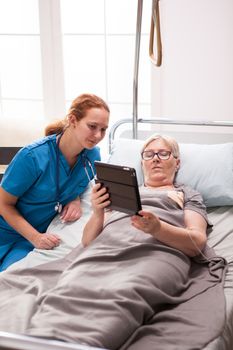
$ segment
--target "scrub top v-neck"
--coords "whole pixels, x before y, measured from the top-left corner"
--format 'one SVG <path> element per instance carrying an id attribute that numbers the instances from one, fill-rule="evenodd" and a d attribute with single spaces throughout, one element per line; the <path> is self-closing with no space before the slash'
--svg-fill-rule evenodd
<path id="1" fill-rule="evenodd" d="M 1 186 L 4 190 L 18 198 L 16 206 L 19 211 L 26 220 L 40 232 L 45 232 L 52 219 L 56 215 L 55 208 L 57 196 L 56 193 L 56 149 L 57 145 L 56 140 L 56 135 L 51 135 L 35 142 L 21 149 L 9 165 L 2 180 Z M 81 158 L 85 159 L 87 157 L 94 169 L 94 160 L 100 160 L 100 152 L 98 146 L 89 150 L 84 149 L 78 157 L 76 164 L 71 169 L 63 154 L 59 151 L 59 200 L 63 206 L 76 198 L 83 193 L 87 186 L 89 181 Z M 12 233 L 16 233 L 5 221 L 0 215 L 0 232 L 7 231 Z M 90 179 L 94 178 L 89 166 L 87 169 Z"/>

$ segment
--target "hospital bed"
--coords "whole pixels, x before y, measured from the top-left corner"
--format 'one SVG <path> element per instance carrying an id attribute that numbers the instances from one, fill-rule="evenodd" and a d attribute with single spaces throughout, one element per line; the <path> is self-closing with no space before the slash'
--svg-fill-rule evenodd
<path id="1" fill-rule="evenodd" d="M 214 228 L 208 237 L 208 244 L 214 248 L 217 254 L 223 256 L 229 263 L 224 289 L 226 301 L 226 321 L 224 329 L 221 335 L 206 346 L 203 350 L 232 350 L 233 344 L 233 215 L 233 123 L 197 122 L 172 121 L 164 120 L 147 120 L 139 119 L 136 127 L 144 126 L 144 130 L 138 130 L 138 139 L 133 139 L 127 129 L 123 131 L 118 130 L 131 121 L 126 119 L 118 123 L 111 128 L 109 143 L 110 154 L 107 162 L 115 164 L 127 165 L 136 169 L 139 185 L 143 181 L 140 163 L 140 151 L 145 138 L 153 133 L 168 134 L 176 137 L 180 144 L 181 156 L 181 166 L 177 180 L 193 187 L 200 191 L 204 198 L 210 221 L 214 224 Z M 48 231 L 55 232 L 61 236 L 62 244 L 51 251 L 35 249 L 25 258 L 11 266 L 9 269 L 15 269 L 23 267 L 32 267 L 62 257 L 81 242 L 82 230 L 89 216 L 91 210 L 90 199 L 91 185 L 82 196 L 83 216 L 77 222 L 63 224 L 57 215 L 50 224 Z M 34 338 L 15 334 L 0 332 L 0 349 L 6 349 L 10 350 L 17 349 L 69 349 L 86 350 L 95 348 L 80 344 L 74 344 Z M 196 126 L 198 142 L 191 142 L 187 130 L 190 130 L 190 124 L 194 124 L 191 129 L 191 135 L 195 134 L 194 130 Z M 145 130 L 145 125 L 149 126 L 149 130 Z M 210 133 L 212 139 L 207 137 Z M 182 127 L 187 128 L 182 132 Z M 211 129 L 212 133 L 206 130 Z"/>
<path id="2" fill-rule="evenodd" d="M 208 237 L 208 244 L 214 248 L 217 254 L 223 256 L 229 264 L 224 286 L 224 290 L 226 301 L 226 319 L 225 326 L 221 334 L 202 349 L 207 350 L 233 350 L 233 344 L 233 141 L 233 122 L 203 122 L 166 119 L 158 120 L 154 119 L 137 119 L 137 85 L 140 36 L 142 1 L 138 1 L 137 33 L 135 54 L 133 118 L 120 121 L 113 126 L 109 135 L 109 163 L 118 164 L 134 167 L 136 169 L 139 185 L 143 180 L 140 165 L 140 150 L 144 139 L 153 133 L 166 134 L 173 136 L 179 141 L 181 152 L 181 167 L 179 171 L 178 180 L 199 190 L 203 196 L 207 207 L 209 218 L 215 227 Z M 60 236 L 62 241 L 60 246 L 50 251 L 35 249 L 25 258 L 8 268 L 14 270 L 25 267 L 33 267 L 62 257 L 69 253 L 71 249 L 80 244 L 83 228 L 88 219 L 91 210 L 90 199 L 91 186 L 90 185 L 81 198 L 83 213 L 82 217 L 77 221 L 72 223 L 62 223 L 57 215 L 49 226 L 48 231 L 55 232 Z M 31 349 L 36 350 L 48 349 L 98 350 L 96 348 L 80 344 L 74 344 L 44 339 L 40 339 L 11 333 L 0 332 L 0 350 L 24 350 Z M 159 31 L 159 22 L 155 20 L 157 15 L 151 18 L 156 21 L 152 25 L 152 40 L 154 36 L 153 29 L 156 24 L 158 37 Z M 156 65 L 161 65 L 161 44 L 157 48 L 158 55 Z M 150 55 L 153 62 L 155 59 L 153 53 L 153 40 L 150 41 Z M 158 1 L 153 1 L 157 10 Z M 130 125 L 129 130 L 124 126 Z M 159 45 L 161 40 L 156 40 Z M 196 139 L 192 140 L 195 133 Z"/>
<path id="3" fill-rule="evenodd" d="M 14 147 L 8 146 L 10 147 L 5 146 L 4 147 L 0 147 L 0 180 L 1 180 L 5 171 L 6 167 L 10 162 L 16 153 L 19 151 L 21 147 Z"/>

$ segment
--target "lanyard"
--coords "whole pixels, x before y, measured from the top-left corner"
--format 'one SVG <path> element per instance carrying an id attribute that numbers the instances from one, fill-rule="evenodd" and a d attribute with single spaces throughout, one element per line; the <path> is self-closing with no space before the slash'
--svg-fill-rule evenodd
<path id="1" fill-rule="evenodd" d="M 56 199 L 55 212 L 61 213 L 62 209 L 62 204 L 60 202 L 60 191 L 59 187 L 60 179 L 59 163 L 60 161 L 59 152 L 59 148 L 60 140 L 62 136 L 62 132 L 61 134 L 59 134 L 57 139 L 56 146 Z"/>
<path id="2" fill-rule="evenodd" d="M 59 163 L 60 161 L 59 152 L 59 148 L 60 140 L 62 136 L 62 133 L 58 135 L 58 136 L 56 144 L 56 199 L 55 212 L 61 213 L 63 207 L 60 201 L 60 191 L 59 187 L 60 179 Z M 92 164 L 88 157 L 86 155 L 82 154 L 81 153 L 81 157 L 82 163 L 84 167 L 85 172 L 89 181 L 90 182 L 91 182 L 91 178 L 88 172 L 86 164 L 87 163 L 91 171 L 93 178 L 95 177 L 94 168 L 93 170 Z"/>

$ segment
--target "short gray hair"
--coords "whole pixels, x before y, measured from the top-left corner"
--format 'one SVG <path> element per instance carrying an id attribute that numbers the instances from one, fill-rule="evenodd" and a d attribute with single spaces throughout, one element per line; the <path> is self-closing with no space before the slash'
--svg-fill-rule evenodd
<path id="1" fill-rule="evenodd" d="M 172 155 L 175 157 L 173 158 L 178 158 L 180 157 L 180 153 L 179 146 L 176 140 L 172 137 L 165 135 L 153 134 L 146 140 L 142 148 L 141 153 L 142 153 L 149 144 L 153 141 L 159 139 L 163 140 L 171 149 Z"/>

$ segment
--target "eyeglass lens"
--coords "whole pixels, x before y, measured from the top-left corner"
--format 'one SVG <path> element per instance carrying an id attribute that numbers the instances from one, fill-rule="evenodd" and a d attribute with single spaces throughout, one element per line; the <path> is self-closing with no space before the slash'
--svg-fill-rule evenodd
<path id="1" fill-rule="evenodd" d="M 149 160 L 153 159 L 155 155 L 161 160 L 168 160 L 170 158 L 171 152 L 169 151 L 163 150 L 156 152 L 155 152 L 152 150 L 147 150 L 149 151 L 144 151 L 142 154 L 142 158 L 145 160 Z"/>

